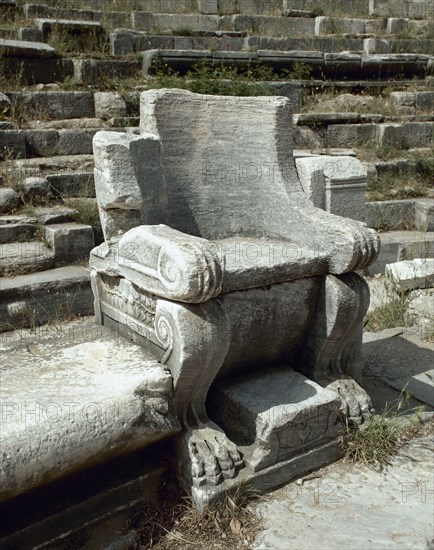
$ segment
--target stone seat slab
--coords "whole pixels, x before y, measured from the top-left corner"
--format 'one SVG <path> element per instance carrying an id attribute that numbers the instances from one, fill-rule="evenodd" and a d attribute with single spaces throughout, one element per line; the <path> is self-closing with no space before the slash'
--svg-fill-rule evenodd
<path id="1" fill-rule="evenodd" d="M 102 329 L 96 339 L 78 344 L 65 344 L 35 343 L 24 348 L 10 349 L 3 353 L 1 364 L 2 394 L 2 450 L 0 499 L 5 500 L 79 469 L 137 449 L 176 433 L 179 429 L 178 420 L 172 415 L 171 392 L 172 378 L 153 358 L 138 347 Z"/>
<path id="2" fill-rule="evenodd" d="M 324 274 L 328 272 L 328 266 L 326 254 L 321 255 L 321 251 L 315 251 L 288 241 L 248 238 L 230 238 L 212 242 L 212 246 L 217 253 L 224 268 L 222 288 L 222 294 L 248 288 L 257 288 L 272 284 L 305 277 L 309 275 Z"/>
<path id="3" fill-rule="evenodd" d="M 56 53 L 55 49 L 47 44 L 39 42 L 35 42 L 15 40 L 10 40 L 0 39 L 0 55 L 8 56 L 21 57 L 54 57 Z"/>
<path id="4" fill-rule="evenodd" d="M 103 31 L 101 24 L 99 22 L 95 21 L 74 20 L 60 19 L 36 18 L 35 23 L 41 31 L 45 33 L 54 31 L 52 29 L 62 29 L 71 32 L 95 32 L 99 33 Z"/>

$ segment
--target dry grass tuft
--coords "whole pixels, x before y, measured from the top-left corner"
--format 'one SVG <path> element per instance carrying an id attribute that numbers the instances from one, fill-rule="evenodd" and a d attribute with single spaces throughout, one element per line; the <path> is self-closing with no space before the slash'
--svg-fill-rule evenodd
<path id="1" fill-rule="evenodd" d="M 128 528 L 136 531 L 136 540 L 127 550 L 135 550 L 153 548 L 157 550 L 194 549 L 242 549 L 249 548 L 260 525 L 260 521 L 249 508 L 249 503 L 259 495 L 245 486 L 239 486 L 222 500 L 201 513 L 196 510 L 190 498 L 186 497 L 175 480 L 171 479 L 163 485 L 161 497 L 161 504 L 154 506 L 147 504 L 135 513 L 131 519 Z"/>

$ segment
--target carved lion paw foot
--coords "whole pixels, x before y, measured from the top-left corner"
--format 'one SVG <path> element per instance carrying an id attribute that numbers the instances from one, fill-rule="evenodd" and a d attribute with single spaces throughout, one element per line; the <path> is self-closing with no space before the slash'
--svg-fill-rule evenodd
<path id="1" fill-rule="evenodd" d="M 349 424 L 359 425 L 368 420 L 374 411 L 371 400 L 369 396 L 364 389 L 351 378 L 343 378 L 334 381 L 327 385 L 327 389 L 335 391 L 339 396 L 341 400 L 341 413 L 347 420 Z"/>
<path id="2" fill-rule="evenodd" d="M 232 478 L 236 476 L 238 470 L 242 468 L 244 463 L 240 454 L 236 447 L 227 437 L 221 429 L 211 422 L 197 429 L 189 430 L 186 435 L 186 442 L 191 463 L 191 472 L 194 486 L 209 485 L 217 485 L 225 479 Z"/>

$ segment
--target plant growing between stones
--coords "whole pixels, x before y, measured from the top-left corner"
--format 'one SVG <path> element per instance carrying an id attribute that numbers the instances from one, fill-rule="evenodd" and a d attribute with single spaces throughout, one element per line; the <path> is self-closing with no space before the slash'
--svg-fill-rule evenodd
<path id="1" fill-rule="evenodd" d="M 408 304 L 408 298 L 405 292 L 401 291 L 396 284 L 385 280 L 386 298 L 385 303 L 381 305 L 372 312 L 367 315 L 365 319 L 364 328 L 369 331 L 377 332 L 390 328 L 408 326 L 406 315 Z"/>
<path id="2" fill-rule="evenodd" d="M 424 406 L 408 409 L 406 405 L 410 396 L 403 391 L 398 399 L 390 404 L 386 404 L 384 411 L 380 414 L 371 416 L 367 423 L 356 429 L 351 429 L 347 426 L 343 452 L 344 460 L 354 462 L 360 462 L 368 466 L 375 467 L 387 464 L 402 444 L 418 435 L 428 427 L 420 423 L 420 416 L 424 409 Z M 408 416 L 412 413 L 413 417 Z"/>

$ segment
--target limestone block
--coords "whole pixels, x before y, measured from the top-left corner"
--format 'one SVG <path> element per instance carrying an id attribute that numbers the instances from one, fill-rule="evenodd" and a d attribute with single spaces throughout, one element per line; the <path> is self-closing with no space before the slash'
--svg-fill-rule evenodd
<path id="1" fill-rule="evenodd" d="M 416 104 L 416 92 L 391 92 L 389 98 L 390 96 L 391 103 L 399 107 L 414 108 Z"/>
<path id="2" fill-rule="evenodd" d="M 20 204 L 20 198 L 17 192 L 10 188 L 0 187 L 0 213 L 5 214 L 10 212 Z"/>
<path id="3" fill-rule="evenodd" d="M 36 18 L 35 23 L 42 32 L 49 33 L 56 29 L 62 32 L 77 33 L 101 33 L 103 30 L 101 24 L 97 21 L 68 20 L 66 19 L 54 19 Z"/>
<path id="4" fill-rule="evenodd" d="M 177 15 L 173 14 L 154 14 L 155 27 L 164 31 L 171 30 L 175 32 L 181 29 L 187 29 L 192 32 L 217 31 L 222 29 L 220 29 L 221 18 L 216 15 L 191 14 L 181 14 Z M 145 29 L 139 29 L 135 27 L 138 30 L 147 30 Z M 146 24 L 149 28 L 149 23 Z"/>
<path id="5" fill-rule="evenodd" d="M 0 39 L 0 54 L 6 56 L 29 57 L 52 57 L 56 55 L 55 49 L 47 44 L 40 42 L 34 42 L 15 40 L 8 40 Z"/>
<path id="6" fill-rule="evenodd" d="M 26 158 L 26 146 L 25 131 L 19 130 L 2 130 L 0 133 L 0 159 L 13 157 L 14 158 Z"/>
<path id="7" fill-rule="evenodd" d="M 304 190 L 316 206 L 334 214 L 362 221 L 364 220 L 365 197 L 367 177 L 367 171 L 360 161 L 351 157 L 340 157 L 320 156 L 307 158 L 297 159 L 296 163 L 298 175 Z"/>
<path id="8" fill-rule="evenodd" d="M 410 148 L 429 147 L 433 142 L 433 123 L 413 122 L 411 123 L 406 123 L 402 125 L 402 143 L 405 148 Z"/>
<path id="9" fill-rule="evenodd" d="M 381 147 L 391 147 L 401 149 L 403 145 L 403 129 L 402 125 L 398 124 L 387 124 L 385 123 L 377 125 L 376 130 L 377 144 Z"/>
<path id="10" fill-rule="evenodd" d="M 135 38 L 133 34 L 125 30 L 117 30 L 114 32 L 109 34 L 109 39 L 110 37 L 111 55 L 114 56 L 119 56 L 126 55 L 134 53 Z"/>
<path id="11" fill-rule="evenodd" d="M 328 126 L 327 131 L 327 143 L 328 147 L 340 148 L 353 147 L 360 147 L 370 142 L 374 142 L 376 134 L 376 124 L 337 124 Z"/>
<path id="12" fill-rule="evenodd" d="M 405 33 L 408 29 L 409 24 L 409 20 L 404 18 L 388 18 L 387 21 L 386 32 L 389 34 Z"/>
<path id="13" fill-rule="evenodd" d="M 219 6 L 218 5 L 218 0 L 198 0 L 198 7 L 200 12 L 204 14 L 212 14 L 217 15 L 218 13 Z"/>
<path id="14" fill-rule="evenodd" d="M 414 227 L 415 207 L 415 201 L 411 200 L 394 200 L 390 201 L 371 201 L 366 204 L 365 208 L 366 216 L 365 220 L 368 226 L 378 230 L 387 231 L 405 230 Z"/>
<path id="15" fill-rule="evenodd" d="M 179 429 L 179 424 L 172 411 L 172 378 L 162 367 L 139 347 L 119 338 L 110 339 L 102 337 L 87 342 L 59 347 L 45 343 L 37 360 L 30 350 L 14 355 L 13 350 L 3 358 L 2 379 L 2 457 L 0 473 L 1 485 L 0 499 L 7 499 L 80 469 L 143 447 L 176 433 Z"/>
<path id="16" fill-rule="evenodd" d="M 354 73 L 358 74 L 360 70 L 361 66 L 361 57 L 359 54 L 349 53 L 324 53 L 325 66 L 326 70 L 331 74 L 350 74 Z"/>
<path id="17" fill-rule="evenodd" d="M 47 179 L 42 177 L 26 177 L 23 183 L 23 189 L 22 191 L 24 200 L 29 200 L 41 198 L 47 198 L 50 194 L 50 187 Z"/>
<path id="18" fill-rule="evenodd" d="M 385 275 L 389 278 L 403 291 L 417 289 L 430 288 L 434 287 L 434 259 L 426 258 L 398 262 L 386 265 Z"/>
<path id="19" fill-rule="evenodd" d="M 29 92 L 25 91 L 11 94 L 11 99 L 17 102 L 20 106 L 20 110 L 30 118 L 37 118 L 39 114 L 41 118 L 51 120 L 58 120 L 82 118 L 93 118 L 95 115 L 93 92 L 72 91 L 60 91 Z"/>
<path id="20" fill-rule="evenodd" d="M 320 150 L 326 147 L 326 136 L 322 136 L 321 133 L 306 126 L 298 126 L 294 128 L 294 147 L 298 149 Z"/>
<path id="21" fill-rule="evenodd" d="M 73 223 L 67 224 L 52 224 L 44 226 L 43 231 L 45 239 L 50 245 L 54 252 L 55 266 L 59 267 L 75 261 L 84 259 L 89 257 L 90 252 L 94 246 L 94 236 L 91 226 Z"/>
<path id="22" fill-rule="evenodd" d="M 367 34 L 371 34 L 375 36 L 381 36 L 385 32 L 386 26 L 386 22 L 382 19 L 366 19 L 365 22 L 365 26 L 364 33 Z"/>
<path id="23" fill-rule="evenodd" d="M 434 110 L 434 92 L 428 92 L 430 91 L 424 92 L 421 91 L 416 93 L 416 108 L 422 111 L 426 111 L 431 114 Z"/>
<path id="24" fill-rule="evenodd" d="M 411 260 L 417 258 L 427 258 L 434 257 L 434 233 L 415 231 L 392 231 L 381 234 L 381 251 L 376 261 L 368 268 L 367 272 L 371 275 L 380 273 L 384 274 L 386 265 L 404 260 Z"/>
<path id="25" fill-rule="evenodd" d="M 18 34 L 19 40 L 25 41 L 38 42 L 43 42 L 44 40 L 44 34 L 40 29 L 36 29 L 27 27 L 23 27 L 19 29 L 19 33 Z"/>
<path id="26" fill-rule="evenodd" d="M 415 227 L 420 231 L 434 231 L 434 199 L 415 199 Z"/>
<path id="27" fill-rule="evenodd" d="M 151 12 L 145 12 L 135 11 L 131 13 L 131 20 L 132 28 L 138 31 L 145 31 L 149 32 L 154 30 L 157 26 L 154 16 Z"/>
<path id="28" fill-rule="evenodd" d="M 374 54 L 389 53 L 390 48 L 389 41 L 377 38 L 368 38 L 364 40 L 364 54 Z"/>
<path id="29" fill-rule="evenodd" d="M 407 308 L 406 315 L 408 322 L 419 328 L 421 338 L 433 337 L 434 331 L 434 289 L 426 289 L 424 290 L 415 290 L 409 293 L 408 298 L 409 302 Z"/>
<path id="30" fill-rule="evenodd" d="M 118 92 L 97 92 L 94 94 L 95 108 L 95 117 L 103 119 L 108 119 L 114 117 L 127 117 L 127 107 L 125 101 Z"/>

